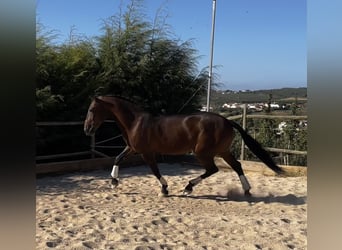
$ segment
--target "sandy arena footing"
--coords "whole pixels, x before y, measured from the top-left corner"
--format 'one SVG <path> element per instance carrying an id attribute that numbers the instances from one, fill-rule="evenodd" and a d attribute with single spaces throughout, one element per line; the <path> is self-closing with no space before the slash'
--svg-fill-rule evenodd
<path id="1" fill-rule="evenodd" d="M 248 198 L 244 196 L 238 176 L 235 172 L 219 172 L 198 184 L 190 196 L 184 196 L 182 192 L 189 180 L 204 172 L 201 168 L 177 164 L 160 164 L 160 169 L 169 186 L 169 197 L 160 197 L 160 185 L 147 166 L 128 167 L 120 169 L 120 183 L 116 190 L 110 188 L 110 171 L 99 170 L 38 178 L 36 194 L 36 249 L 137 249 L 277 249 L 307 249 L 307 176 L 287 177 L 266 176 L 256 172 L 248 172 L 246 175 L 252 187 L 252 197 Z"/>

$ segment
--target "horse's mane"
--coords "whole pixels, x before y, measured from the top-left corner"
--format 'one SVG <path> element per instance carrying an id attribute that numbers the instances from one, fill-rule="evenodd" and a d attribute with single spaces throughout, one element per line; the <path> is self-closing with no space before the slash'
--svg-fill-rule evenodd
<path id="1" fill-rule="evenodd" d="M 143 109 L 141 104 L 139 104 L 135 101 L 127 97 L 119 95 L 100 95 L 96 97 L 98 97 L 103 96 L 101 97 L 105 97 L 116 98 L 122 100 L 128 103 L 136 109 L 140 110 L 141 111 L 145 110 Z"/>
<path id="2" fill-rule="evenodd" d="M 110 97 L 117 98 L 123 100 L 140 108 L 141 106 L 141 104 L 138 104 L 137 101 L 135 101 L 130 98 L 129 98 L 126 96 L 111 94 L 105 94 L 105 92 L 106 92 L 104 87 L 98 87 L 95 91 L 93 98 L 100 97 Z M 137 99 L 137 97 L 134 98 Z"/>
<path id="3" fill-rule="evenodd" d="M 140 105 L 136 103 L 137 102 L 132 99 L 125 96 L 117 95 L 103 95 L 107 97 L 111 97 L 121 99 L 125 101 L 129 102 L 135 105 Z"/>

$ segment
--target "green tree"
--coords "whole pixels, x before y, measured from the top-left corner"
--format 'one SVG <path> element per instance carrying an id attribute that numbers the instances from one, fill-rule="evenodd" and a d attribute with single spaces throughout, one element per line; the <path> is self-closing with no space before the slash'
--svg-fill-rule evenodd
<path id="1" fill-rule="evenodd" d="M 55 79 L 56 69 L 56 62 L 58 54 L 56 51 L 57 46 L 52 43 L 58 36 L 54 31 L 46 31 L 45 27 L 39 22 L 36 25 L 36 88 L 43 88 L 51 84 L 51 79 Z"/>
<path id="2" fill-rule="evenodd" d="M 58 104 L 62 102 L 63 102 L 63 97 L 60 95 L 52 95 L 50 86 L 45 86 L 44 88 L 40 89 L 36 89 L 36 102 L 37 120 L 40 121 L 44 120 L 49 117 L 49 115 L 52 111 L 54 114 L 58 109 Z"/>
<path id="3" fill-rule="evenodd" d="M 198 72 L 196 51 L 191 40 L 183 42 L 172 37 L 172 32 L 166 21 L 167 15 L 163 8 L 159 9 L 153 21 L 146 21 L 142 0 L 132 0 L 128 6 L 121 5 L 118 13 L 103 21 L 102 34 L 93 39 L 77 34 L 75 27 L 71 28 L 69 39 L 62 43 L 58 44 L 54 42 L 57 36 L 54 31 L 46 31 L 42 25 L 37 24 L 36 57 L 37 68 L 36 75 L 37 86 L 36 93 L 38 121 L 53 121 L 57 120 L 69 121 L 82 120 L 86 114 L 86 110 L 90 102 L 89 97 L 94 95 L 99 86 L 103 89 L 102 94 L 122 95 L 135 101 L 148 110 L 156 114 L 164 113 L 193 112 L 199 107 L 201 95 L 206 91 L 207 75 L 205 70 Z M 44 153 L 57 153 L 66 149 L 65 143 L 69 135 L 82 134 L 79 139 L 73 141 L 80 142 L 77 150 L 84 146 L 81 142 L 84 138 L 82 130 L 78 128 L 66 132 L 65 128 L 41 128 L 37 134 L 37 152 Z M 72 148 L 76 145 L 66 144 Z"/>
<path id="4" fill-rule="evenodd" d="M 142 9 L 142 1 L 133 0 L 127 7 L 125 13 L 122 5 L 120 6 L 119 13 L 103 21 L 102 30 L 105 33 L 97 38 L 98 44 L 98 48 L 99 60 L 101 64 L 101 70 L 98 79 L 102 87 L 104 87 L 107 93 L 122 95 L 123 93 L 128 96 L 133 95 L 132 90 L 141 84 L 141 65 L 144 60 L 144 52 L 149 33 L 149 24 L 143 20 Z"/>
<path id="5" fill-rule="evenodd" d="M 204 90 L 202 86 L 207 77 L 201 71 L 198 75 L 196 65 L 197 58 L 195 55 L 197 51 L 193 49 L 191 40 L 184 42 L 174 39 L 168 37 L 168 27 L 165 23 L 165 17 L 163 18 L 161 9 L 152 23 L 144 20 L 144 16 L 142 6 L 142 1 L 133 1 L 127 6 L 125 12 L 121 6 L 119 13 L 104 21 L 102 29 L 104 34 L 98 37 L 98 44 L 99 58 L 102 68 L 101 73 L 98 78 L 107 93 L 126 96 L 135 99 L 151 112 L 156 113 L 178 113 L 180 109 L 184 112 L 194 111 L 198 107 L 200 97 Z"/>
<path id="6" fill-rule="evenodd" d="M 53 92 L 58 93 L 64 97 L 64 108 L 61 114 L 64 119 L 81 119 L 84 115 L 89 103 L 84 101 L 89 99 L 90 94 L 97 88 L 96 77 L 100 69 L 96 55 L 96 51 L 92 42 L 87 40 L 73 40 L 73 43 L 64 44 L 59 47 L 57 61 L 56 59 L 57 67 L 57 71 L 60 72 L 59 76 L 56 80 L 54 85 Z"/>
<path id="7" fill-rule="evenodd" d="M 62 120 L 79 119 L 83 117 L 88 104 L 84 101 L 89 97 L 89 93 L 96 89 L 95 79 L 99 69 L 98 59 L 96 57 L 96 49 L 92 41 L 74 33 L 74 28 L 70 33 L 69 41 L 59 45 L 52 43 L 57 36 L 53 31 L 46 32 L 43 26 L 38 23 L 37 26 L 36 51 L 36 74 L 37 88 L 36 92 L 37 102 L 37 118 L 51 120 Z M 53 106 L 49 104 L 49 99 L 44 98 L 49 94 L 52 96 L 58 96 L 60 101 L 55 102 Z M 41 105 L 44 100 L 48 101 L 47 105 Z M 44 110 L 38 106 L 44 106 Z M 50 97 L 50 101 L 55 99 Z M 44 111 L 44 115 L 40 114 Z"/>

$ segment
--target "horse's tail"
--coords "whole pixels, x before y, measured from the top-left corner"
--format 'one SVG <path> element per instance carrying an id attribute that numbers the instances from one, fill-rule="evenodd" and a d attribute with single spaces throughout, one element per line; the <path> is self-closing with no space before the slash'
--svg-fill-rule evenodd
<path id="1" fill-rule="evenodd" d="M 261 145 L 260 143 L 259 143 L 244 130 L 240 125 L 233 121 L 230 121 L 232 127 L 236 129 L 241 135 L 243 139 L 243 140 L 251 151 L 263 162 L 270 168 L 278 174 L 283 174 L 284 172 L 285 171 L 275 164 L 273 160 L 267 152 Z"/>

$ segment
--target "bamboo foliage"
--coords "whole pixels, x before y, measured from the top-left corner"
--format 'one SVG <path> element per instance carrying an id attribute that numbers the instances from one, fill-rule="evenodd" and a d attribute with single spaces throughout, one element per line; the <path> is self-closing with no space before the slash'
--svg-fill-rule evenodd
<path id="1" fill-rule="evenodd" d="M 182 41 L 174 37 L 170 26 L 167 23 L 167 11 L 162 7 L 158 10 L 153 20 L 146 19 L 143 0 L 131 0 L 126 7 L 122 0 L 118 11 L 111 16 L 103 20 L 99 35 L 95 37 L 89 37 L 77 33 L 77 29 L 74 25 L 70 31 L 68 39 L 63 42 L 56 42 L 58 35 L 56 31 L 49 31 L 41 24 L 37 22 L 36 49 L 36 87 L 37 121 L 78 121 L 84 119 L 91 99 L 95 94 L 95 90 L 101 89 L 101 95 L 120 95 L 130 99 L 154 114 L 170 114 L 180 112 L 188 113 L 197 110 L 200 106 L 201 97 L 205 91 L 207 76 L 204 71 L 198 71 L 197 66 L 198 56 L 192 40 Z M 66 132 L 56 135 L 56 129 L 43 127 L 37 133 L 37 152 L 49 153 L 49 149 L 53 147 L 52 154 L 63 153 L 66 148 L 65 141 Z M 86 144 L 84 139 L 77 139 L 74 146 L 68 143 L 68 147 L 82 147 Z M 69 134 L 79 134 L 83 132 L 79 128 L 70 128 Z"/>
<path id="2" fill-rule="evenodd" d="M 198 56 L 192 40 L 182 41 L 173 37 L 171 28 L 167 23 L 167 12 L 161 7 L 157 12 L 153 20 L 148 20 L 144 12 L 144 0 L 133 0 L 125 7 L 122 1 L 117 13 L 103 20 L 99 36 L 90 38 L 77 33 L 76 27 L 72 26 L 68 40 L 60 44 L 53 43 L 57 36 L 53 31 L 45 31 L 41 24 L 37 23 L 37 44 L 36 48 L 37 64 L 37 94 L 48 86 L 51 95 L 61 97 L 56 105 L 58 110 L 51 109 L 50 118 L 41 115 L 38 109 L 37 119 L 60 120 L 78 120 L 84 117 L 90 96 L 94 95 L 95 90 L 101 87 L 103 94 L 121 95 L 132 99 L 154 113 L 177 113 L 183 105 L 182 112 L 190 112 L 196 110 L 199 106 L 201 96 L 204 92 L 207 76 L 197 69 Z"/>

